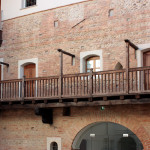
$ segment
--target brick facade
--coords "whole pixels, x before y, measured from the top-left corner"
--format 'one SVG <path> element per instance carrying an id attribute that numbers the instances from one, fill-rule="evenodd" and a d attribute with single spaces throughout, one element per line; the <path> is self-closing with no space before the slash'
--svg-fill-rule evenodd
<path id="1" fill-rule="evenodd" d="M 126 63 L 125 56 L 126 55 L 124 39 L 129 39 L 136 44 L 143 44 L 150 43 L 150 0 L 145 0 L 141 1 L 135 0 L 130 1 L 118 0 L 93 0 L 85 2 L 71 5 L 28 15 L 4 21 L 3 24 L 3 43 L 0 49 L 0 58 L 4 58 L 4 61 L 10 64 L 10 68 L 4 67 L 4 79 L 11 79 L 18 78 L 18 60 L 38 58 L 38 76 L 59 75 L 59 54 L 56 49 L 60 48 L 71 53 L 75 54 L 75 65 L 71 67 L 71 58 L 67 56 L 64 56 L 64 73 L 67 74 L 80 72 L 80 52 L 96 50 L 102 50 L 103 54 L 103 70 L 114 69 L 116 64 L 119 62 L 125 67 Z M 67 117 L 62 116 L 62 108 L 54 108 L 54 124 L 52 125 L 43 124 L 40 116 L 36 116 L 33 109 L 2 110 L 0 113 L 0 150 L 46 150 L 47 141 L 46 140 L 47 137 L 61 137 L 62 145 L 62 150 L 71 150 L 72 143 L 77 133 L 86 126 L 94 122 L 114 122 L 122 125 L 128 128 L 136 134 L 141 141 L 144 147 L 144 150 L 150 150 L 150 105 L 121 105 L 117 106 L 107 106 L 105 110 L 101 111 L 99 107 L 77 107 L 71 108 L 71 116 Z M 130 67 L 137 67 L 137 62 L 133 49 L 130 50 Z M 114 16 L 109 17 L 108 13 L 110 9 L 114 9 Z M 58 21 L 58 27 L 54 27 L 54 21 Z"/>
<path id="2" fill-rule="evenodd" d="M 144 147 L 144 150 L 150 150 L 150 142 L 149 144 L 150 138 L 150 111 L 149 109 L 150 105 L 132 105 L 128 106 L 124 105 L 125 106 L 107 106 L 104 111 L 100 111 L 100 107 L 71 107 L 71 116 L 67 117 L 68 116 L 62 116 L 62 108 L 54 109 L 54 121 L 53 125 L 43 124 L 41 120 L 41 116 L 35 116 L 33 109 L 13 110 L 5 110 L 1 111 L 0 118 L 1 122 L 0 123 L 0 150 L 31 150 L 35 149 L 38 150 L 47 150 L 46 146 L 47 144 L 47 137 L 61 137 L 62 146 L 62 150 L 71 150 L 71 146 L 74 139 L 77 134 L 81 129 L 90 124 L 96 122 L 112 122 L 120 124 L 126 127 L 136 134 L 141 141 Z"/>
<path id="3" fill-rule="evenodd" d="M 37 76 L 42 76 L 55 75 L 59 73 L 59 53 L 55 51 L 59 48 L 61 48 L 76 55 L 75 66 L 70 66 L 70 58 L 66 56 L 64 58 L 64 73 L 78 73 L 80 69 L 80 52 L 86 51 L 99 50 L 101 49 L 103 52 L 103 69 L 107 70 L 115 68 L 115 66 L 119 61 L 125 68 L 125 46 L 124 39 L 128 38 L 132 41 L 137 44 L 144 44 L 150 42 L 149 32 L 150 32 L 149 26 L 150 10 L 149 11 L 150 2 L 147 0 L 139 2 L 135 1 L 130 4 L 120 1 L 119 2 L 114 0 L 112 1 L 109 0 L 105 1 L 96 0 L 81 3 L 46 11 L 33 14 L 9 20 L 4 21 L 3 26 L 3 44 L 0 50 L 1 54 L 1 57 L 3 57 L 5 62 L 9 63 L 10 65 L 9 69 L 5 68 L 4 73 L 4 79 L 18 78 L 17 71 L 18 73 L 18 60 L 37 58 L 39 59 L 39 69 L 38 67 L 39 75 Z M 133 50 L 131 50 L 130 57 L 132 61 L 129 67 L 137 67 L 136 61 Z M 114 16 L 109 17 L 108 13 L 110 9 L 114 9 Z M 54 27 L 54 21 L 58 20 L 58 27 Z"/>

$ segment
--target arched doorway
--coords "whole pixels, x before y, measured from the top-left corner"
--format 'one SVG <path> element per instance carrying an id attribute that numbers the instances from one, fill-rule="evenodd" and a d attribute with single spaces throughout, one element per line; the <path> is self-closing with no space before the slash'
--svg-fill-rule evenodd
<path id="1" fill-rule="evenodd" d="M 142 144 L 136 135 L 131 131 L 127 128 L 121 125 L 115 123 L 107 122 L 103 122 L 101 123 L 94 123 L 85 127 L 78 133 L 73 142 L 72 147 L 73 150 L 109 150 L 143 150 L 143 148 Z"/>

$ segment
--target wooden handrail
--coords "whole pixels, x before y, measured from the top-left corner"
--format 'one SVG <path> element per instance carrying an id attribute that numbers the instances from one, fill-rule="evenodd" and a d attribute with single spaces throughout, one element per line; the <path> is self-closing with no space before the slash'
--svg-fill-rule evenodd
<path id="1" fill-rule="evenodd" d="M 67 74 L 66 75 L 56 76 L 29 78 L 16 79 L 10 80 L 6 80 L 0 81 L 0 87 L 1 85 L 0 91 L 1 95 L 0 99 L 20 99 L 24 100 L 24 99 L 48 97 L 52 98 L 53 97 L 61 99 L 64 97 L 80 97 L 87 96 L 91 98 L 95 95 L 109 94 L 118 93 L 126 93 L 128 94 L 142 91 L 147 93 L 150 89 L 149 84 L 145 83 L 150 81 L 150 66 L 146 67 L 128 68 L 128 74 L 126 70 L 127 69 L 117 70 L 110 70 L 106 71 L 94 72 L 90 71 L 89 73 Z"/>

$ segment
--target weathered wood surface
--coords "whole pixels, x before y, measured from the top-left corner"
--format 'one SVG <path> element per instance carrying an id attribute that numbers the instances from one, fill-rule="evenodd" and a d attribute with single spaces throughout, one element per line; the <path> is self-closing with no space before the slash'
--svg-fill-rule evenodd
<path id="1" fill-rule="evenodd" d="M 115 95 L 120 96 L 134 94 L 146 93 L 150 93 L 150 89 L 149 84 L 146 84 L 146 82 L 150 82 L 150 67 L 141 67 L 137 68 L 129 68 L 127 72 L 125 69 L 119 70 L 114 70 L 97 72 L 83 73 L 65 75 L 61 74 L 60 76 L 42 77 L 35 78 L 29 79 L 25 78 L 21 79 L 8 80 L 0 81 L 0 101 L 2 102 L 15 101 L 34 100 L 59 99 L 61 102 L 63 98 L 67 99 L 74 98 L 90 98 L 90 101 L 92 101 L 92 97 L 103 97 L 103 100 L 107 101 L 106 95 L 107 96 Z M 123 99 L 125 98 L 120 98 Z"/>

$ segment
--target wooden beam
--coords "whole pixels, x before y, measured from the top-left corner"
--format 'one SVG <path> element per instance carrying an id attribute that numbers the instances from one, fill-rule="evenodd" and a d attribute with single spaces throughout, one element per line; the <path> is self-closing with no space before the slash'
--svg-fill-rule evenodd
<path id="1" fill-rule="evenodd" d="M 140 99 L 142 97 L 140 95 L 136 95 L 135 97 L 136 99 Z"/>
<path id="2" fill-rule="evenodd" d="M 77 98 L 76 98 L 74 98 L 74 102 L 76 102 L 77 104 L 78 100 Z"/>
<path id="3" fill-rule="evenodd" d="M 103 100 L 106 101 L 107 101 L 107 96 L 103 97 Z"/>
<path id="4" fill-rule="evenodd" d="M 24 105 L 24 101 L 19 102 L 22 104 L 20 105 Z"/>
<path id="5" fill-rule="evenodd" d="M 62 52 L 64 54 L 68 55 L 72 57 L 75 57 L 75 55 L 65 51 L 61 49 L 58 49 L 58 52 Z"/>
<path id="6" fill-rule="evenodd" d="M 8 63 L 0 62 L 0 64 L 5 65 L 8 67 L 9 67 L 9 64 Z"/>
<path id="7" fill-rule="evenodd" d="M 129 43 L 130 46 L 136 50 L 139 49 L 138 47 L 129 40 L 127 39 L 124 40 L 126 41 L 124 42 Z"/>
<path id="8" fill-rule="evenodd" d="M 22 109 L 22 108 L 26 109 L 35 108 L 50 108 L 67 107 L 85 107 L 89 106 L 89 107 L 93 106 L 112 105 L 122 105 L 135 104 L 133 105 L 138 104 L 150 104 L 150 99 L 148 98 L 143 98 L 139 99 L 134 99 L 118 100 L 114 100 L 102 101 L 84 102 L 80 102 L 76 103 L 76 102 L 58 103 L 50 103 L 46 104 L 42 103 L 32 104 L 18 105 L 20 104 L 6 105 L 2 105 L 1 104 L 0 109 L 14 109 L 18 108 Z"/>
<path id="9" fill-rule="evenodd" d="M 120 100 L 124 100 L 124 96 L 120 96 Z"/>
<path id="10" fill-rule="evenodd" d="M 47 104 L 49 102 L 46 100 L 44 100 L 44 103 Z"/>

